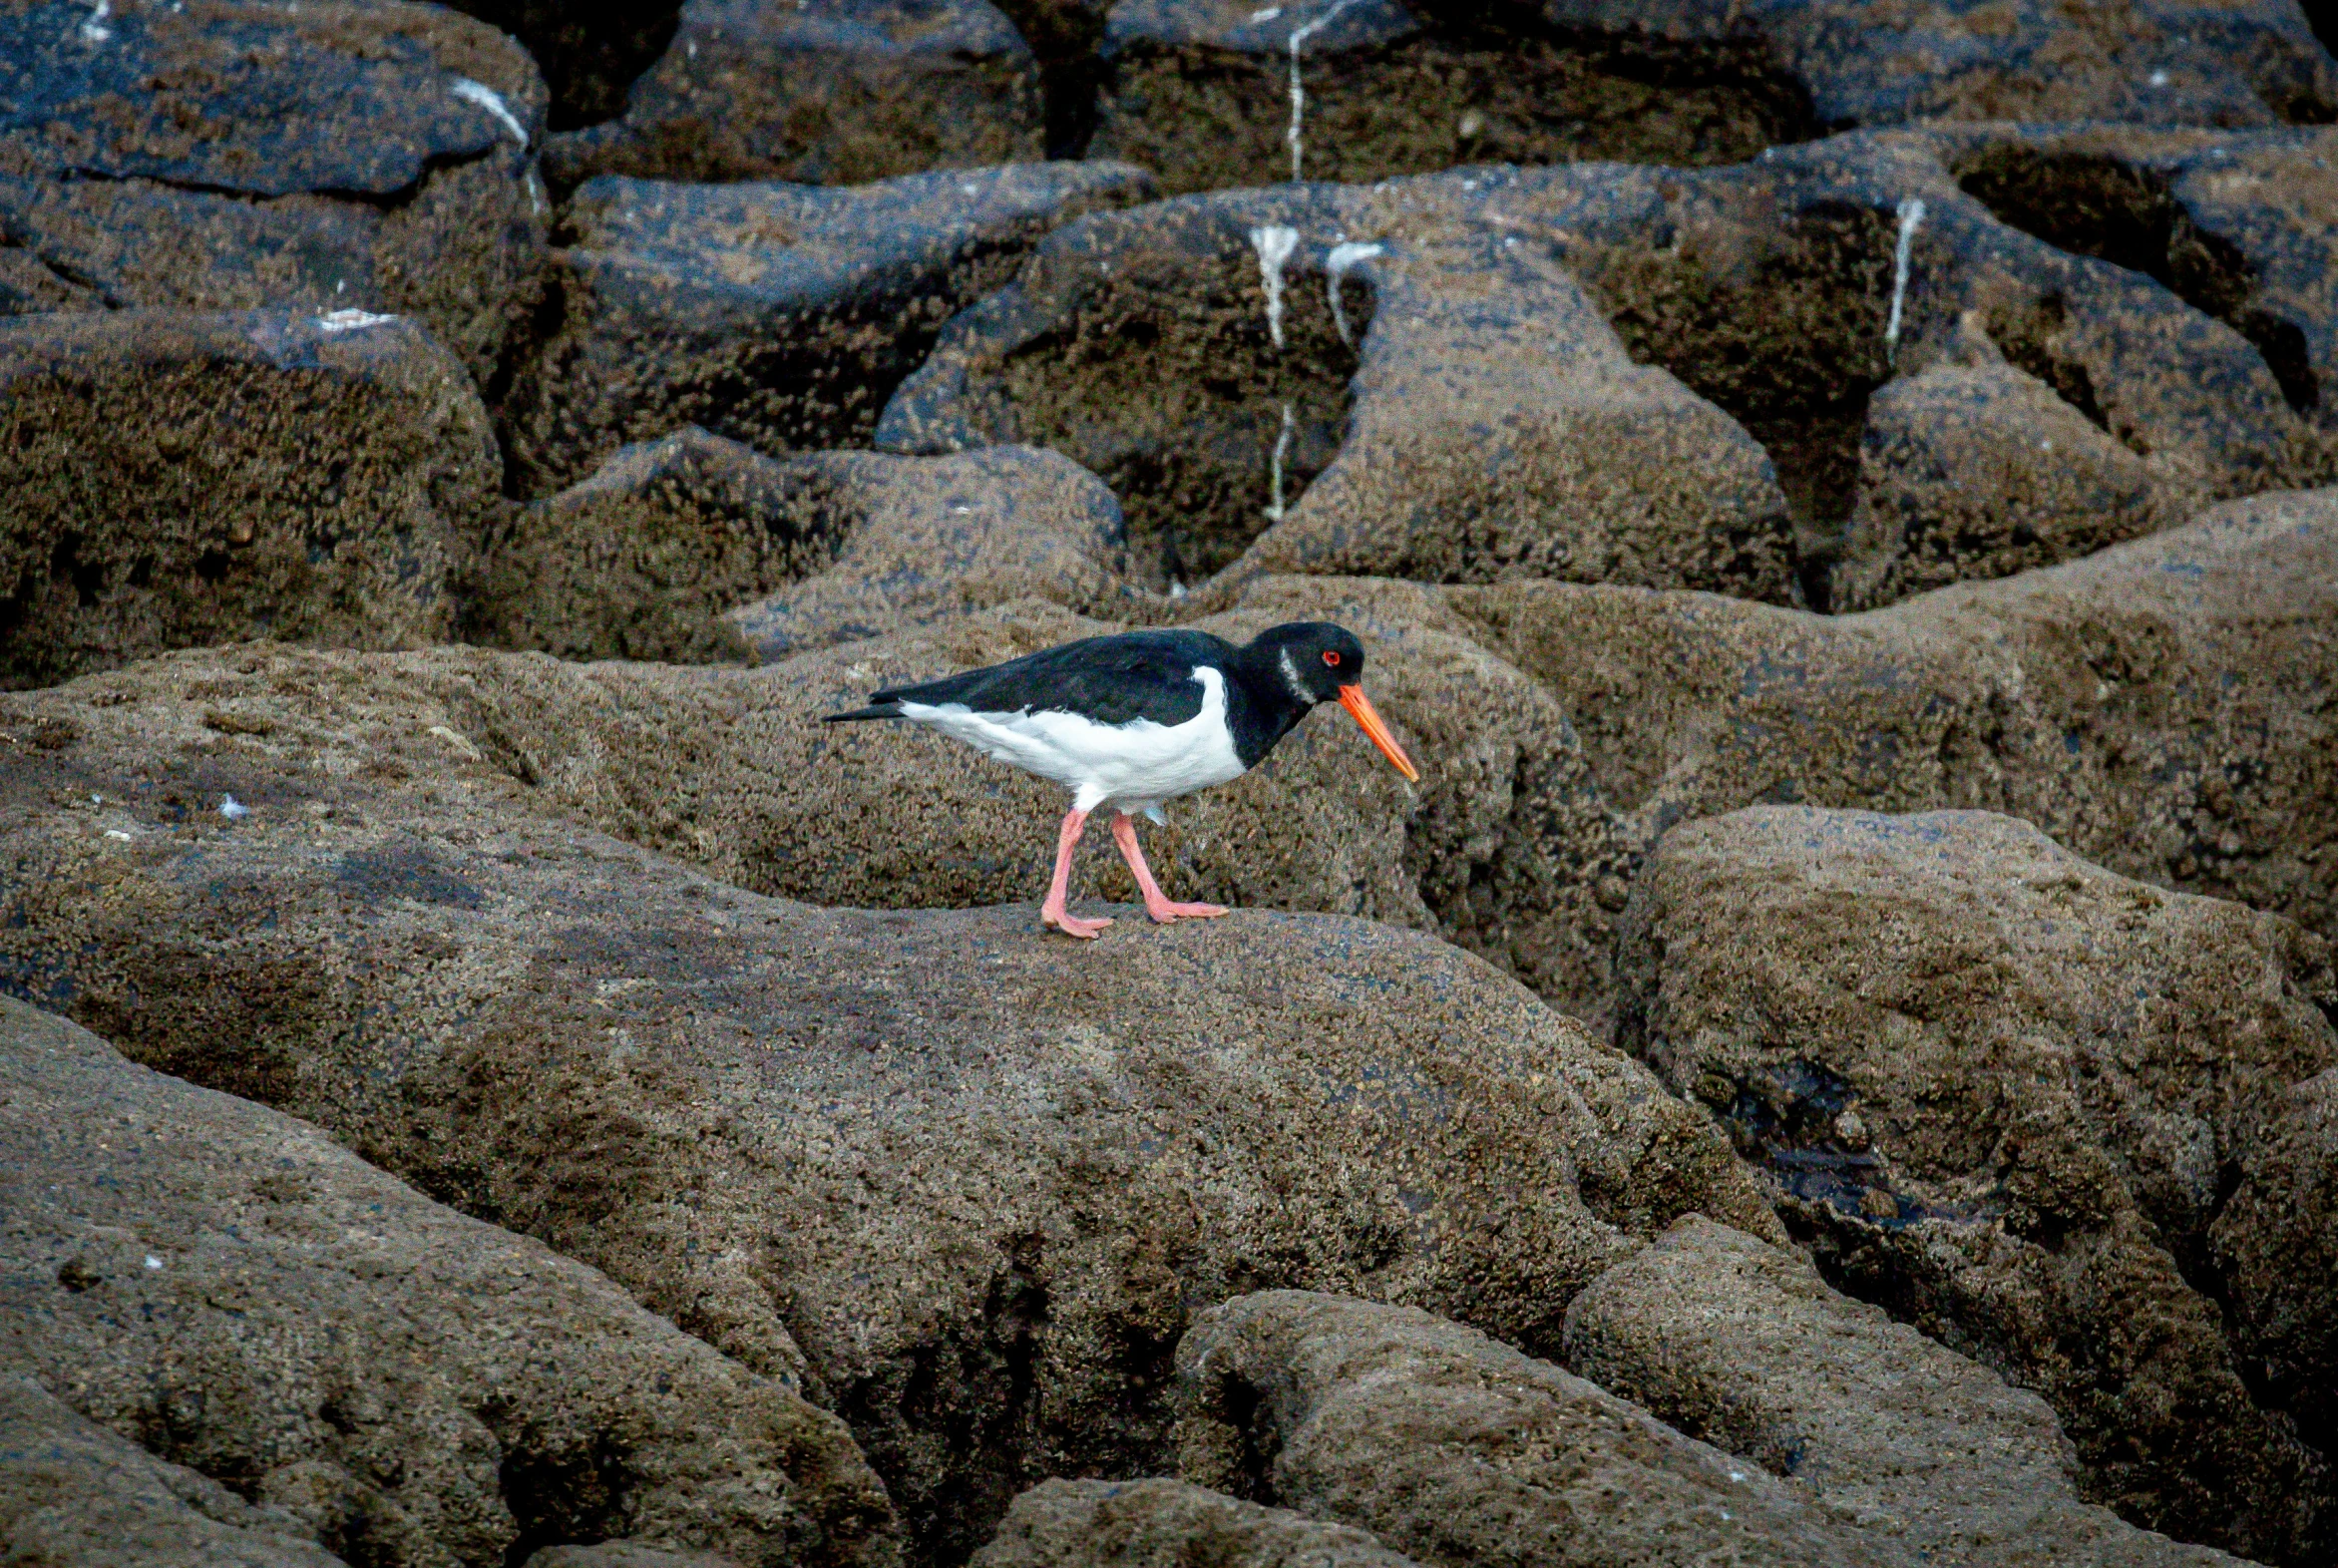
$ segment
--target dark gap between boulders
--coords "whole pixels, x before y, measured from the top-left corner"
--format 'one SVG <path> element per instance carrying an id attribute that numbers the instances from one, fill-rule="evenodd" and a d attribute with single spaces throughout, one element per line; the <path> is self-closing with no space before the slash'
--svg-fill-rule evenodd
<path id="1" fill-rule="evenodd" d="M 1009 355 L 1000 374 L 1024 442 L 1056 449 L 1105 479 L 1123 504 L 1131 576 L 1154 588 L 1169 589 L 1207 578 L 1230 565 L 1297 500 L 1340 450 L 1346 427 L 1358 350 L 1342 338 L 1322 276 L 1295 254 L 1282 272 L 1280 349 L 1273 343 L 1259 257 L 1249 246 L 1209 256 L 1146 250 L 1115 255 L 1109 271 L 1089 274 L 1056 327 Z M 1351 274 L 1341 295 L 1349 334 L 1360 345 L 1373 314 L 1370 288 Z"/>
<path id="2" fill-rule="evenodd" d="M 2048 152 L 2021 146 L 1996 146 L 1964 162 L 1954 172 L 1960 186 L 2006 223 L 2061 249 L 2101 259 L 2150 276 L 2196 308 L 2232 327 L 2257 347 L 2292 408 L 2304 414 L 2320 406 L 2319 385 L 2302 328 L 2253 303 L 2255 270 L 2230 241 L 2198 228 L 2177 202 L 2162 175 L 2105 154 Z M 2101 425 L 2101 411 L 2065 390 L 2064 395 Z M 2064 390 L 2061 377 L 2042 373 L 2042 378 Z"/>
<path id="3" fill-rule="evenodd" d="M 1768 453 L 1795 524 L 1795 574 L 1808 608 L 1830 608 L 1829 575 L 1841 551 L 1856 492 L 1868 399 L 1892 373 L 1887 341 L 1897 229 L 1893 212 L 1830 200 L 1803 207 L 1766 248 L 1754 255 L 1709 253 L 1685 230 L 1663 249 L 1609 253 L 1580 275 L 1635 359 L 1662 366 L 1738 421 Z"/>
<path id="4" fill-rule="evenodd" d="M 628 87 L 663 54 L 676 33 L 681 6 L 674 0 L 456 0 L 451 5 L 519 39 L 539 63 L 551 92 L 547 131 L 558 134 L 609 121 L 623 113 Z"/>

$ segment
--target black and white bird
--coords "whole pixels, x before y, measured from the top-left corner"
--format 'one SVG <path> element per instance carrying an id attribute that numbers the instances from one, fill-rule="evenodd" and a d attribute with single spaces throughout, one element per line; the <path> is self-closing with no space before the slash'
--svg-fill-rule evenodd
<path id="1" fill-rule="evenodd" d="M 827 716 L 828 723 L 898 718 L 924 725 L 1072 791 L 1072 805 L 1061 826 L 1042 922 L 1076 938 L 1095 938 L 1111 921 L 1074 918 L 1065 907 L 1070 864 L 1090 813 L 1109 806 L 1112 833 L 1155 922 L 1224 915 L 1223 906 L 1169 901 L 1159 888 L 1139 848 L 1132 816 L 1143 813 L 1159 823 L 1164 802 L 1238 777 L 1254 766 L 1319 703 L 1339 701 L 1404 777 L 1416 781 L 1418 772 L 1362 690 L 1364 650 L 1355 635 L 1334 623 L 1310 622 L 1275 625 L 1244 646 L 1194 630 L 1150 630 L 1086 639 L 934 681 L 879 690 L 862 709 Z"/>

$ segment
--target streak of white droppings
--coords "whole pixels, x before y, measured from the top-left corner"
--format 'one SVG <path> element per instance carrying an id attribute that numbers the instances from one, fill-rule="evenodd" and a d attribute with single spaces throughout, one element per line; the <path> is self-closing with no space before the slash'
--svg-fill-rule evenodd
<path id="1" fill-rule="evenodd" d="M 357 309 L 342 309 L 318 316 L 315 321 L 321 331 L 332 333 L 361 329 L 396 320 L 395 314 L 376 314 Z"/>
<path id="2" fill-rule="evenodd" d="M 1297 248 L 1300 236 L 1295 228 L 1281 224 L 1266 224 L 1249 230 L 1249 237 L 1257 253 L 1266 299 L 1268 321 L 1272 343 L 1279 351 L 1284 345 L 1283 319 L 1284 307 L 1284 268 Z"/>
<path id="3" fill-rule="evenodd" d="M 544 189 L 533 164 L 528 171 L 526 178 L 526 185 L 530 196 L 533 215 L 540 217 L 545 215 L 547 209 Z"/>
<path id="4" fill-rule="evenodd" d="M 1328 293 L 1336 327 L 1343 342 L 1353 345 L 1354 339 L 1343 307 L 1342 290 L 1345 274 L 1360 262 L 1384 254 L 1383 246 L 1377 243 L 1362 242 L 1345 242 L 1335 246 L 1328 254 L 1326 264 Z"/>
<path id="5" fill-rule="evenodd" d="M 1288 36 L 1290 120 L 1286 138 L 1291 157 L 1292 181 L 1296 183 L 1303 179 L 1305 95 L 1302 82 L 1302 57 L 1307 41 L 1325 29 L 1358 0 L 1338 0 L 1313 21 L 1295 28 Z"/>
<path id="6" fill-rule="evenodd" d="M 92 15 L 81 25 L 80 34 L 83 41 L 93 45 L 102 44 L 112 39 L 113 31 L 104 24 L 111 13 L 110 0 L 97 0 Z"/>
<path id="7" fill-rule="evenodd" d="M 501 95 L 485 84 L 469 78 L 458 78 L 449 89 L 454 96 L 483 109 L 498 120 L 521 148 L 526 149 L 529 140 L 525 127 L 512 113 Z"/>
<path id="8" fill-rule="evenodd" d="M 1273 6 L 1253 11 L 1250 15 L 1251 23 L 1256 24 L 1274 20 L 1282 14 L 1283 7 L 1279 6 Z"/>
<path id="9" fill-rule="evenodd" d="M 1272 521 L 1279 522 L 1286 516 L 1285 485 L 1286 462 L 1295 432 L 1295 421 L 1292 406 L 1289 401 L 1284 401 L 1281 412 L 1281 427 L 1271 460 L 1271 500 L 1264 514 Z"/>
<path id="10" fill-rule="evenodd" d="M 1902 200 L 1897 207 L 1898 231 L 1895 252 L 1895 270 L 1893 294 L 1885 334 L 1888 358 L 1896 357 L 1896 348 L 1902 325 L 1906 290 L 1909 278 L 1914 235 L 1926 212 L 1926 206 L 1922 199 L 1912 196 Z"/>
<path id="11" fill-rule="evenodd" d="M 238 820 L 251 814 L 249 808 L 236 801 L 232 794 L 223 796 L 218 809 L 220 815 L 231 821 Z"/>

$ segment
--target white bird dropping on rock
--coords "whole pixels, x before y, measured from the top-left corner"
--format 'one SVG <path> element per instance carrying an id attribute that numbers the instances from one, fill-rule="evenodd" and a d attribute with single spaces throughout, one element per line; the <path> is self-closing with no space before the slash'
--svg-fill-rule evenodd
<path id="1" fill-rule="evenodd" d="M 483 109 L 499 121 L 524 151 L 530 141 L 524 126 L 512 113 L 501 95 L 488 85 L 469 78 L 458 78 L 449 89 L 454 96 Z"/>
<path id="2" fill-rule="evenodd" d="M 1304 155 L 1304 122 L 1305 98 L 1301 73 L 1301 59 L 1306 42 L 1327 27 L 1357 0 L 1339 0 L 1315 20 L 1293 30 L 1288 39 L 1290 119 L 1286 140 L 1291 154 L 1292 183 L 1299 183 L 1302 178 Z"/>
<path id="3" fill-rule="evenodd" d="M 1343 342 L 1353 345 L 1354 339 L 1344 311 L 1341 291 L 1345 275 L 1356 264 L 1383 253 L 1383 247 L 1379 243 L 1360 242 L 1345 242 L 1335 246 L 1327 256 L 1327 284 L 1330 303 L 1336 327 Z"/>
<path id="4" fill-rule="evenodd" d="M 1909 276 L 1913 240 L 1916 229 L 1925 215 L 1926 207 L 1921 198 L 1907 197 L 1898 204 L 1897 213 L 1899 221 L 1895 255 L 1895 273 L 1893 293 L 1885 335 L 1887 358 L 1895 358 L 1902 323 L 1905 294 Z"/>
<path id="5" fill-rule="evenodd" d="M 1282 403 L 1280 432 L 1271 456 L 1271 500 L 1264 516 L 1279 523 L 1286 515 L 1285 490 L 1285 463 L 1294 437 L 1295 423 L 1292 406 L 1287 399 Z"/>
<path id="6" fill-rule="evenodd" d="M 1299 234 L 1295 228 L 1280 224 L 1268 224 L 1250 230 L 1249 236 L 1258 256 L 1267 305 L 1267 316 L 1272 343 L 1279 350 L 1284 346 L 1283 319 L 1284 267 L 1297 249 Z"/>

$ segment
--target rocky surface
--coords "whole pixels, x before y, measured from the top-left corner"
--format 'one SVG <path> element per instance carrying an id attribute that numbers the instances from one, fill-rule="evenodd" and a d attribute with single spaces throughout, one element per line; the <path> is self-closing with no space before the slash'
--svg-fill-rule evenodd
<path id="1" fill-rule="evenodd" d="M 1183 1412 L 1178 1429 L 1179 1469 L 1186 1478 L 1360 1527 L 1418 1561 L 1520 1564 L 1731 1561 L 1856 1565 L 1910 1562 L 1794 1492 L 1760 1467 L 1688 1437 L 1582 1377 L 1422 1311 L 1289 1290 L 1241 1296 L 1202 1315 L 1177 1350 Z"/>
<path id="2" fill-rule="evenodd" d="M 443 639 L 453 626 L 447 574 L 475 549 L 494 499 L 497 463 L 489 419 L 461 365 L 407 317 L 257 313 L 215 316 L 126 311 L 45 315 L 0 322 L 0 486 L 9 527 L 0 536 L 0 688 L 37 685 L 159 649 L 268 635 L 362 646 L 414 645 Z"/>
<path id="3" fill-rule="evenodd" d="M 939 169 L 969 168 L 1040 159 L 1046 152 L 1038 60 L 1008 18 L 987 0 L 685 0 L 670 42 L 655 64 L 630 85 L 621 117 L 554 138 L 545 155 L 556 186 L 569 187 L 600 174 L 701 182 L 779 180 L 825 185 L 856 185 Z"/>
<path id="4" fill-rule="evenodd" d="M 971 1559 L 975 1568 L 1084 1568 L 1088 1565 L 1125 1565 L 1129 1568 L 1166 1568 L 1201 1561 L 1233 1568 L 1404 1568 L 1409 1560 L 1380 1546 L 1367 1532 L 1245 1501 L 1177 1480 L 1156 1477 L 1131 1481 L 1049 1480 L 1014 1499 L 992 1540 Z"/>
<path id="5" fill-rule="evenodd" d="M 864 444 L 892 388 L 916 366 L 944 320 L 1008 274 L 1031 241 L 1085 209 L 1142 198 L 1151 181 L 1126 165 L 1020 166 L 907 178 L 842 192 L 767 183 L 708 187 L 607 178 L 584 188 L 567 211 L 573 242 L 558 253 L 550 284 L 558 301 L 558 324 L 513 389 L 505 420 L 521 487 L 540 494 L 582 478 L 617 448 L 692 423 L 770 453 Z"/>
<path id="6" fill-rule="evenodd" d="M 7 1101 L 0 1364 L 36 1379 L 62 1404 L 118 1437 L 111 1442 L 17 1382 L 8 1405 L 32 1452 L 55 1451 L 57 1511 L 11 1521 L 18 1532 L 125 1527 L 179 1531 L 216 1561 L 329 1562 L 304 1536 L 354 1560 L 394 1565 L 492 1565 L 532 1543 L 626 1533 L 684 1536 L 755 1562 L 889 1563 L 899 1558 L 890 1506 L 843 1426 L 782 1381 L 758 1375 L 648 1314 L 594 1270 L 436 1205 L 287 1116 L 129 1063 L 92 1033 L 12 998 L 0 997 L 0 1093 Z M 261 1508 L 234 1507 L 180 1466 L 231 1483 Z M 122 1436 L 149 1445 L 168 1464 L 123 1453 Z M 223 1054 L 244 1054 L 249 1041 L 218 1039 Z"/>
<path id="7" fill-rule="evenodd" d="M 131 308 L 352 310 L 416 316 L 483 381 L 497 370 L 533 308 L 549 206 L 528 152 L 542 128 L 546 90 L 534 62 L 509 39 L 462 15 L 401 0 L 316 0 L 299 10 L 239 0 L 191 7 L 157 0 L 109 0 L 103 11 L 69 0 L 11 5 L 0 23 L 0 313 Z"/>
<path id="8" fill-rule="evenodd" d="M 1198 197 L 1087 218 L 1048 237 L 1018 280 L 953 322 L 926 363 L 893 397 L 875 438 L 887 450 L 943 453 L 1006 440 L 1056 446 L 1112 483 L 1128 514 L 1132 572 L 1155 588 L 1177 587 L 1225 570 L 1375 574 L 1446 582 L 1532 576 L 1722 588 L 1782 601 L 1792 591 L 1785 506 L 1761 453 L 1728 418 L 1663 370 L 1633 364 L 1580 287 L 1483 224 L 1478 181 L 1441 178 L 1378 194 L 1322 188 Z"/>
<path id="9" fill-rule="evenodd" d="M 0 1175 L 89 1252 L 0 1274 L 32 1311 L 0 1317 L 0 1555 L 35 1560 L 709 1568 L 787 1562 L 1676 1561 L 2324 1563 L 2338 1550 L 2338 1261 L 2331 695 L 2338 587 L 2338 65 L 2295 0 L 1416 6 L 1405 0 L 21 0 L 0 23 L 0 989 L 97 1027 L 163 1080 L 89 1046 L 54 1060 L 134 1109 L 15 1118 Z M 1060 793 L 922 731 L 820 723 L 872 690 L 1118 628 L 1322 618 L 1362 635 L 1373 694 L 1424 773 L 1401 782 L 1336 713 L 1143 834 L 1170 890 L 1239 910 L 1070 952 L 1030 923 Z M 1075 868 L 1082 906 L 1134 892 L 1097 846 Z M 261 1146 L 323 1175 L 281 1192 Z"/>
<path id="10" fill-rule="evenodd" d="M 1569 1311 L 1565 1344 L 1569 1367 L 1681 1429 L 1785 1476 L 1833 1511 L 1900 1545 L 1922 1562 L 1941 1564 L 2229 1564 L 2234 1559 L 2134 1528 L 2107 1509 L 2079 1501 L 2069 1445 L 2047 1403 L 1876 1309 L 1837 1295 L 1799 1256 L 1692 1216 L 1578 1296 Z"/>
<path id="11" fill-rule="evenodd" d="M 1255 1286 L 1308 1286 L 1435 1306 L 1527 1344 L 1555 1345 L 1567 1299 L 1688 1209 L 1777 1234 L 1750 1178 L 1699 1114 L 1483 963 L 1422 937 L 1351 920 L 1248 912 L 1205 926 L 1119 927 L 1075 963 L 1033 935 L 1030 907 L 909 914 L 828 911 L 750 895 L 541 812 L 520 752 L 479 714 L 429 700 L 424 666 L 259 650 L 232 664 L 194 654 L 21 699 L 15 710 L 79 735 L 10 769 L 0 959 L 12 985 L 53 999 L 153 1064 L 304 1114 L 425 1188 L 605 1270 L 653 1307 L 769 1376 L 790 1375 L 852 1425 L 926 1554 L 965 1553 L 1030 1481 L 1075 1467 L 1157 1471 L 1167 1459 L 1171 1350 L 1201 1305 Z M 218 744 L 210 713 L 233 714 L 240 734 Z M 551 659 L 464 655 L 557 673 Z"/>
<path id="12" fill-rule="evenodd" d="M 190 1468 L 159 1459 L 135 1441 L 95 1424 L 60 1402 L 29 1376 L 0 1373 L 0 1560 L 15 1564 L 174 1563 L 193 1568 L 339 1568 L 343 1561 L 317 1544 L 312 1528 L 281 1508 L 248 1504 L 217 1482 Z"/>
<path id="13" fill-rule="evenodd" d="M 1120 512 L 1109 490 L 1084 470 L 1051 452 L 1003 447 L 934 460 L 834 451 L 775 460 L 690 426 L 665 438 L 622 450 L 588 480 L 514 514 L 482 553 L 484 575 L 469 596 L 465 628 L 474 640 L 583 658 L 747 662 L 900 630 L 1029 596 L 1089 610 L 1122 598 Z"/>
<path id="14" fill-rule="evenodd" d="M 2221 902 L 2165 893 L 2086 864 L 2026 823 L 1974 812 L 1882 816 L 1773 807 L 1681 826 L 1661 840 L 1637 888 L 1618 953 L 1617 1039 L 1714 1112 L 1748 1155 L 1769 1166 L 1785 1212 L 1847 1290 L 1882 1301 L 2054 1401 L 2079 1447 L 2091 1493 L 2182 1536 L 2216 1535 L 2252 1555 L 2313 1552 L 2331 1531 L 2325 1463 L 2249 1385 L 2222 1336 L 2208 1240 L 2238 1176 L 2284 1112 L 2289 1087 L 2338 1063 L 2338 1036 L 2316 1004 L 2335 998 L 2325 945 L 2287 922 Z M 2263 1213 L 2227 1227 L 2237 1237 L 2266 1224 Z"/>

